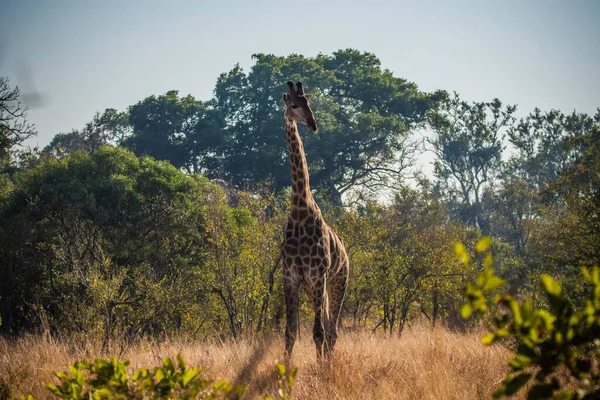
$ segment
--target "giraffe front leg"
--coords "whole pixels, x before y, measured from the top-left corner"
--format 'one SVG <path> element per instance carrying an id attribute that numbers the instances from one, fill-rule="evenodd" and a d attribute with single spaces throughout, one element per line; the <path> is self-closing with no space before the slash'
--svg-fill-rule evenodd
<path id="1" fill-rule="evenodd" d="M 325 328 L 324 319 L 326 311 L 324 308 L 325 306 L 325 296 L 324 279 L 315 281 L 309 291 L 312 302 L 315 315 L 313 330 L 313 338 L 316 348 L 318 359 L 322 359 L 325 352 Z"/>
<path id="2" fill-rule="evenodd" d="M 337 329 L 346 290 L 347 278 L 348 277 L 344 276 L 337 281 L 328 283 L 327 288 L 327 293 L 329 305 L 329 317 L 327 321 L 327 332 L 325 349 L 326 355 L 330 355 L 333 351 L 337 340 Z"/>
<path id="3" fill-rule="evenodd" d="M 284 289 L 286 309 L 285 347 L 285 357 L 290 358 L 297 337 L 299 313 L 299 284 L 298 279 L 294 279 L 290 276 L 285 276 Z"/>

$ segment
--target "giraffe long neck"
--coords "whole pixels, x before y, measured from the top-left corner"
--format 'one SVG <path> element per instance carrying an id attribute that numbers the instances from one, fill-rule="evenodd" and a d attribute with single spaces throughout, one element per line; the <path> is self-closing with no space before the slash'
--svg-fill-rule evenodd
<path id="1" fill-rule="evenodd" d="M 296 121 L 284 117 L 290 156 L 292 179 L 292 200 L 291 205 L 292 211 L 292 215 L 297 215 L 306 213 L 313 214 L 319 210 L 312 196 L 310 188 L 308 167 L 303 145 L 302 141 L 299 134 Z"/>

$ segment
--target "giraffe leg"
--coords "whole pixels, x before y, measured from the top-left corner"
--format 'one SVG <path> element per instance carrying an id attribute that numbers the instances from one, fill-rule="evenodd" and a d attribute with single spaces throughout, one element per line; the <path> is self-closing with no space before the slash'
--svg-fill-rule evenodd
<path id="1" fill-rule="evenodd" d="M 328 283 L 327 288 L 327 293 L 329 304 L 329 317 L 327 321 L 326 332 L 327 333 L 325 349 L 326 355 L 330 355 L 333 351 L 337 340 L 337 328 L 343 302 L 345 295 L 347 281 L 347 277 L 343 276 L 334 282 Z"/>
<path id="2" fill-rule="evenodd" d="M 291 279 L 286 276 L 284 284 L 284 289 L 286 309 L 285 349 L 285 354 L 286 358 L 290 357 L 295 343 L 298 329 L 299 309 L 299 283 L 297 279 Z"/>
<path id="3" fill-rule="evenodd" d="M 314 283 L 312 288 L 310 288 L 310 296 L 313 304 L 313 308 L 315 313 L 315 317 L 313 329 L 313 339 L 316 346 L 317 356 L 318 360 L 322 358 L 324 354 L 325 334 L 324 314 L 325 296 L 324 280 L 319 280 Z"/>

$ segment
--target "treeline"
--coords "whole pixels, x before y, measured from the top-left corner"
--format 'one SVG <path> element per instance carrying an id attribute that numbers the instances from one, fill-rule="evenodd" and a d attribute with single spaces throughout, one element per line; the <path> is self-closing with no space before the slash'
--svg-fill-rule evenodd
<path id="1" fill-rule="evenodd" d="M 57 134 L 46 148 L 24 150 L 18 146 L 35 133 L 18 104 L 19 92 L 2 79 L 0 118 L 2 174 L 0 180 L 0 312 L 3 332 L 43 329 L 109 338 L 180 334 L 192 337 L 218 334 L 236 337 L 280 328 L 284 316 L 279 261 L 279 246 L 288 205 L 290 177 L 280 98 L 287 80 L 303 80 L 314 95 L 312 103 L 320 127 L 318 133 L 303 132 L 313 190 L 328 219 L 345 242 L 351 259 L 351 279 L 343 312 L 343 325 L 398 332 L 416 315 L 457 327 L 462 326 L 460 288 L 477 274 L 477 267 L 466 267 L 454 256 L 454 242 L 461 241 L 471 248 L 482 235 L 491 235 L 498 272 L 523 296 L 531 296 L 540 271 L 558 277 L 573 303 L 582 302 L 586 295 L 578 280 L 580 265 L 600 265 L 600 115 L 535 110 L 521 120 L 515 117 L 516 107 L 492 98 L 489 102 L 465 102 L 457 94 L 420 92 L 416 84 L 394 76 L 373 54 L 344 49 L 331 55 L 278 57 L 259 53 L 248 74 L 238 66 L 218 78 L 212 99 L 204 102 L 174 91 L 144 99 L 123 111 L 108 108 L 80 130 Z M 417 158 L 427 150 L 435 154 L 435 169 L 432 178 L 417 174 L 409 186 L 405 180 Z M 420 141 L 413 133 L 427 130 Z"/>

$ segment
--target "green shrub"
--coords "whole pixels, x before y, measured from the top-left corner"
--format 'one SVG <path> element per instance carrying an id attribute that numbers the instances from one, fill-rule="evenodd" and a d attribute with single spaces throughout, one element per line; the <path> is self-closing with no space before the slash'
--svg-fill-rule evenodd
<path id="1" fill-rule="evenodd" d="M 69 371 L 55 373 L 62 383 L 58 385 L 48 384 L 47 389 L 61 398 L 77 400 L 82 399 L 144 399 L 148 398 L 175 399 L 232 399 L 239 398 L 247 389 L 243 386 L 235 386 L 228 382 L 201 378 L 200 369 L 187 367 L 182 357 L 177 355 L 177 365 L 169 358 L 163 359 L 162 366 L 156 367 L 152 370 L 140 369 L 134 372 L 130 377 L 127 373 L 128 361 L 122 362 L 113 357 L 109 360 L 98 359 L 92 363 L 86 360 L 79 361 L 69 367 Z"/>
<path id="2" fill-rule="evenodd" d="M 130 361 L 120 361 L 113 356 L 110 360 L 98 359 L 93 362 L 83 360 L 69 366 L 67 372 L 57 372 L 56 376 L 60 381 L 59 385 L 51 384 L 47 385 L 48 390 L 60 398 L 76 400 L 84 399 L 238 399 L 242 397 L 247 388 L 241 385 L 235 385 L 227 381 L 202 378 L 200 368 L 188 368 L 181 355 L 177 355 L 177 365 L 169 358 L 164 358 L 161 366 L 150 370 L 145 368 L 136 370 L 130 377 L 126 371 Z M 281 400 L 286 400 L 290 398 L 298 368 L 288 369 L 282 364 L 277 364 L 278 381 L 279 387 L 278 393 Z M 34 400 L 33 396 L 21 396 L 21 400 Z M 270 396 L 267 400 L 273 400 Z"/>
<path id="3" fill-rule="evenodd" d="M 496 295 L 491 306 L 487 295 L 504 284 L 504 280 L 494 274 L 491 254 L 487 252 L 491 239 L 485 238 L 475 245 L 478 253 L 485 253 L 482 264 L 483 270 L 475 283 L 468 284 L 465 288 L 466 302 L 460 311 L 465 319 L 474 312 L 484 316 L 493 308 L 493 331 L 482 338 L 483 343 L 489 345 L 503 339 L 511 339 L 516 345 L 515 355 L 509 362 L 512 372 L 502 381 L 502 385 L 494 394 L 495 399 L 515 394 L 529 382 L 534 380 L 528 389 L 527 399 L 600 399 L 600 376 L 597 364 L 599 359 L 598 346 L 600 342 L 600 268 L 582 268 L 583 279 L 592 287 L 584 309 L 578 311 L 563 294 L 561 285 L 549 275 L 540 275 L 541 288 L 549 306 L 545 309 L 534 309 L 530 301 L 518 301 L 511 295 L 504 293 Z M 465 264 L 473 261 L 462 244 L 456 244 L 456 252 Z"/>

